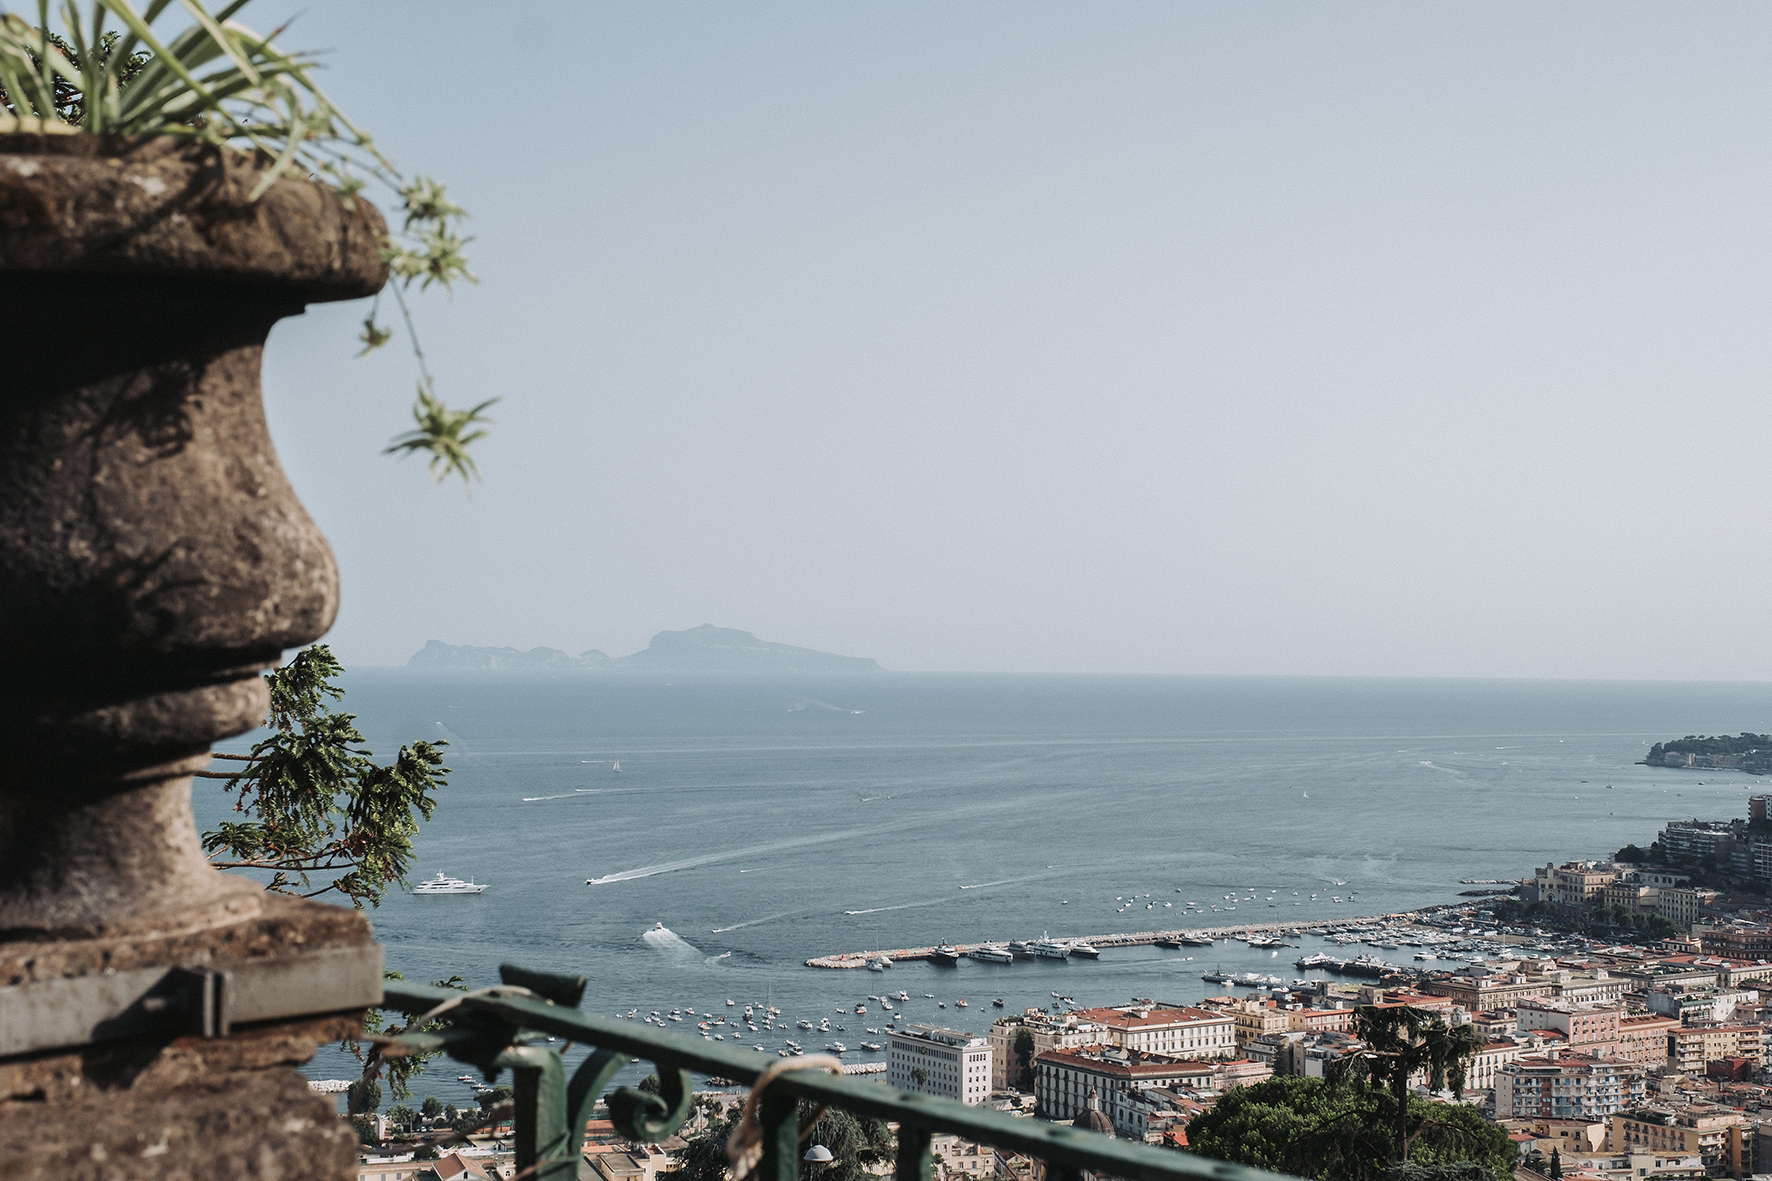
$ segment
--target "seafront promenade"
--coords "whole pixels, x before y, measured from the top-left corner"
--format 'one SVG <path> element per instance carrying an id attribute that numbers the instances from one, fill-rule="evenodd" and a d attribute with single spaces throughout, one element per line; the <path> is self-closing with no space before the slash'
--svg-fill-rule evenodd
<path id="1" fill-rule="evenodd" d="M 1295 920 L 1290 922 L 1248 923 L 1217 927 L 1201 927 L 1085 936 L 1075 935 L 1049 936 L 1056 942 L 1085 942 L 1097 948 L 1123 947 L 1154 944 L 1162 940 L 1186 937 L 1235 938 L 1260 934 L 1276 934 L 1299 929 L 1304 926 L 1342 928 L 1366 924 L 1414 920 L 1423 910 L 1357 917 L 1305 924 Z M 827 969 L 865 969 L 868 957 L 880 957 L 894 961 L 929 960 L 936 948 L 925 947 L 838 953 L 804 960 L 805 966 Z M 1007 939 L 988 939 L 955 946 L 963 953 L 982 946 L 1006 946 Z"/>

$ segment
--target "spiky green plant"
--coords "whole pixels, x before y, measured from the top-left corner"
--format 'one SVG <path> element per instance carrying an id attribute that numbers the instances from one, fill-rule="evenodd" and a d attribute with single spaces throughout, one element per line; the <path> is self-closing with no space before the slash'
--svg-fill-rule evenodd
<path id="1" fill-rule="evenodd" d="M 373 184 L 389 193 L 403 218 L 382 245 L 392 278 L 390 286 L 406 322 L 420 370 L 420 397 L 413 410 L 421 431 L 433 423 L 443 430 L 461 417 L 437 404 L 403 294 L 416 281 L 422 289 L 476 281 L 468 269 L 459 224 L 466 215 L 434 178 L 405 176 L 314 82 L 315 56 L 282 51 L 273 40 L 283 29 L 263 36 L 232 19 L 250 0 L 235 0 L 212 14 L 200 0 L 153 0 L 139 12 L 125 0 L 38 0 L 34 22 L 0 7 L 0 132 L 163 136 L 252 151 L 271 163 L 250 195 L 255 200 L 280 177 L 297 173 L 327 185 L 349 204 Z M 389 451 L 426 450 L 449 459 L 444 469 L 468 481 L 478 470 L 460 449 L 465 445 L 459 429 L 416 449 L 405 435 Z M 378 323 L 379 296 L 361 332 L 362 355 L 386 344 L 392 332 Z M 160 34 L 155 26 L 181 16 L 187 23 Z M 485 403 L 465 415 L 476 422 Z"/>

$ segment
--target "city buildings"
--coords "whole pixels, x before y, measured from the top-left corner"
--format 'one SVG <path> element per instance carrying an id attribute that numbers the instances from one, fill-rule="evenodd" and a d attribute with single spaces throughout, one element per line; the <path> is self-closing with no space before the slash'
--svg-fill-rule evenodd
<path id="1" fill-rule="evenodd" d="M 1036 1060 L 1035 1092 L 1041 1117 L 1069 1121 L 1088 1109 L 1091 1095 L 1095 1096 L 1100 1111 L 1119 1133 L 1138 1140 L 1144 1138 L 1149 1108 L 1141 1102 L 1141 1092 L 1151 1088 L 1178 1088 L 1219 1091 L 1270 1077 L 1271 1067 L 1235 1059 L 1191 1060 L 1127 1050 L 1112 1045 L 1043 1052 Z"/>
<path id="2" fill-rule="evenodd" d="M 1085 1009 L 1070 1015 L 1080 1022 L 1098 1026 L 1106 1032 L 1106 1043 L 1128 1050 L 1197 1059 L 1235 1056 L 1237 1046 L 1236 1023 L 1230 1015 L 1189 1006 L 1163 1006 L 1145 1003 L 1107 1008 Z"/>
<path id="3" fill-rule="evenodd" d="M 1640 1104 L 1646 1092 L 1644 1068 L 1614 1059 L 1595 1059 L 1549 1050 L 1542 1056 L 1522 1057 L 1501 1066 L 1495 1073 L 1495 1112 L 1498 1118 L 1546 1117 L 1594 1119 Z"/>
<path id="4" fill-rule="evenodd" d="M 992 1088 L 992 1049 L 988 1039 L 978 1035 L 929 1025 L 912 1024 L 907 1029 L 888 1032 L 888 1082 L 893 1087 L 956 1100 L 969 1105 L 981 1104 L 989 1099 Z"/>

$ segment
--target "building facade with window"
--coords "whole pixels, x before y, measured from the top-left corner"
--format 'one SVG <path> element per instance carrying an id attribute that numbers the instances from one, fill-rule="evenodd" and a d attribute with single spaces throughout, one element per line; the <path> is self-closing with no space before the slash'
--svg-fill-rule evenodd
<path id="1" fill-rule="evenodd" d="M 917 1024 L 888 1034 L 888 1082 L 897 1088 L 956 1100 L 969 1105 L 981 1104 L 989 1099 L 992 1087 L 991 1046 L 985 1036 L 928 1025 Z"/>

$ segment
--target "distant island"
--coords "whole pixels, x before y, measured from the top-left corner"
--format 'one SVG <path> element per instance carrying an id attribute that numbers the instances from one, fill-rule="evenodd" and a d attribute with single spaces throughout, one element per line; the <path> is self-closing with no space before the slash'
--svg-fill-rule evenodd
<path id="1" fill-rule="evenodd" d="M 433 639 L 407 661 L 408 668 L 433 669 L 596 670 L 600 671 L 840 673 L 881 672 L 875 659 L 837 655 L 759 639 L 749 632 L 706 624 L 683 631 L 660 631 L 645 650 L 615 659 L 593 648 L 575 656 L 554 648 L 538 647 L 524 651 L 509 647 L 457 646 Z"/>
<path id="2" fill-rule="evenodd" d="M 1705 769 L 1739 769 L 1755 774 L 1772 774 L 1772 735 L 1743 732 L 1736 736 L 1689 736 L 1652 745 L 1643 765 Z"/>

